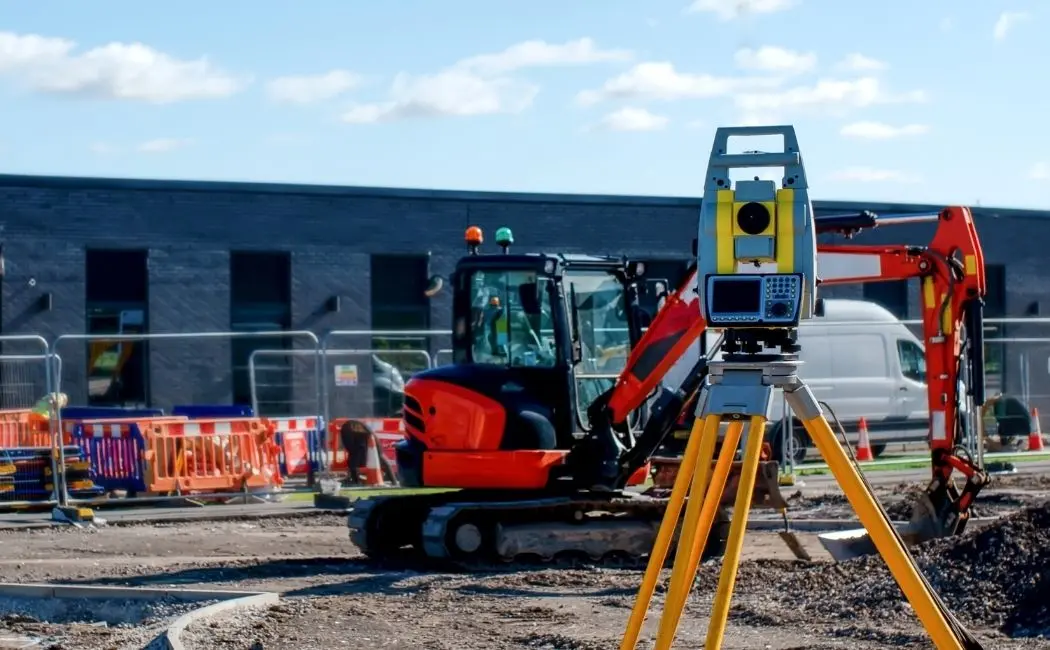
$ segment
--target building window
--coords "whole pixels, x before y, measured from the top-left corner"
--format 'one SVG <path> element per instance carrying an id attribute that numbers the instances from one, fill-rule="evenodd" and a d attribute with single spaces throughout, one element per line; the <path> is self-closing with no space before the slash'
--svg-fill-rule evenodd
<path id="1" fill-rule="evenodd" d="M 371 325 L 373 330 L 428 330 L 430 326 L 430 300 L 425 294 L 428 283 L 429 258 L 425 255 L 372 255 L 371 260 Z M 408 335 L 373 337 L 371 348 L 376 351 L 372 362 L 374 414 L 382 418 L 399 415 L 402 398 L 395 387 L 414 373 L 427 367 L 426 352 L 433 356 L 439 352 L 433 348 L 430 336 Z"/>
<path id="2" fill-rule="evenodd" d="M 1005 344 L 997 341 L 1009 337 L 1007 325 L 993 324 L 985 326 L 985 369 L 988 388 L 991 394 L 1007 388 L 1004 384 L 1007 373 L 1008 358 L 1005 352 Z M 1004 319 L 1007 314 L 1006 269 L 1003 264 L 985 264 L 986 288 L 984 317 L 988 319 Z"/>
<path id="3" fill-rule="evenodd" d="M 232 251 L 230 258 L 231 332 L 262 332 L 285 331 L 291 329 L 291 254 L 286 252 L 244 252 Z M 255 356 L 254 376 L 250 371 L 251 354 L 257 350 L 291 350 L 291 340 L 286 337 L 248 337 L 232 339 L 233 400 L 236 405 L 252 405 L 254 387 L 258 411 L 257 415 L 290 415 L 293 408 L 292 375 L 291 356 L 259 354 Z"/>
<path id="4" fill-rule="evenodd" d="M 899 319 L 906 320 L 909 312 L 908 280 L 897 280 L 869 283 L 863 284 L 863 299 L 881 305 Z"/>
<path id="5" fill-rule="evenodd" d="M 148 252 L 144 250 L 87 250 L 86 255 L 86 309 L 87 333 L 91 335 L 124 334 L 140 334 L 148 332 Z M 95 406 L 145 406 L 149 404 L 148 342 L 89 341 L 87 348 L 88 404 Z"/>

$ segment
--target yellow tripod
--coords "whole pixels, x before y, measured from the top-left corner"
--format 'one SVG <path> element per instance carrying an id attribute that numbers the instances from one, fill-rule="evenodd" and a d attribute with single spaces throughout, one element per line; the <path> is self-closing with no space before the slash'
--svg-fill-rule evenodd
<path id="1" fill-rule="evenodd" d="M 713 605 L 704 649 L 721 649 L 748 518 L 769 409 L 775 389 L 781 387 L 792 410 L 804 426 L 938 650 L 965 650 L 955 620 L 928 586 L 898 536 L 837 439 L 813 394 L 797 375 L 798 361 L 785 355 L 749 355 L 710 363 L 708 378 L 699 399 L 698 413 L 620 650 L 634 650 L 678 523 L 687 492 L 689 497 L 681 527 L 669 585 L 657 633 L 654 650 L 670 650 L 699 565 L 700 556 L 710 534 L 732 461 L 738 448 L 745 420 L 749 422 L 740 479 L 718 586 Z M 712 472 L 715 447 L 722 421 L 729 424 Z"/>

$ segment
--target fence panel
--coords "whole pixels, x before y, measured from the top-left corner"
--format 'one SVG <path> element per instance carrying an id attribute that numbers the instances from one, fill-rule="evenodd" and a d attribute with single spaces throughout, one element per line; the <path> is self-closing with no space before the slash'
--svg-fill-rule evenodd
<path id="1" fill-rule="evenodd" d="M 319 366 L 319 352 L 314 350 L 258 349 L 251 352 L 248 363 L 248 372 L 251 405 L 256 416 L 289 418 L 320 415 L 321 393 Z"/>
<path id="2" fill-rule="evenodd" d="M 439 365 L 438 353 L 449 349 L 451 342 L 451 332 L 439 330 L 384 331 L 380 330 L 331 331 L 321 340 L 322 389 L 326 423 L 341 417 L 368 418 L 400 417 L 403 400 L 404 383 L 415 373 Z"/>
<path id="3" fill-rule="evenodd" d="M 251 405 L 250 357 L 254 349 L 261 347 L 299 348 L 309 360 L 316 357 L 320 341 L 314 333 L 307 331 L 263 331 L 228 331 L 146 334 L 115 334 L 61 335 L 54 342 L 51 351 L 87 352 L 87 365 L 71 364 L 51 374 L 55 392 L 70 386 L 70 401 L 96 407 L 116 407 L 94 418 L 120 418 L 130 416 L 129 408 L 141 410 L 147 403 L 170 412 L 176 405 L 191 409 L 195 405 Z M 78 453 L 91 453 L 90 458 L 106 467 L 124 460 L 108 457 L 126 452 L 119 445 L 91 443 L 91 448 Z M 320 412 L 319 391 L 311 390 L 304 399 L 305 415 L 317 416 Z M 61 411 L 51 422 L 53 436 L 64 430 Z M 312 360 L 306 374 L 316 375 L 319 368 Z M 65 503 L 71 495 L 62 489 L 57 497 Z M 260 496 L 270 494 L 264 489 L 253 489 L 253 494 Z M 62 466 L 65 450 L 60 448 L 57 463 Z M 272 493 L 282 491 L 280 483 L 272 484 Z M 150 444 L 149 434 L 143 431 L 146 445 Z M 233 373 L 223 373 L 222 369 L 232 367 Z M 156 499 L 155 494 L 141 498 Z M 100 460 L 98 454 L 109 455 Z"/>
<path id="4" fill-rule="evenodd" d="M 90 488 L 83 481 L 82 461 L 76 448 L 67 449 L 71 458 L 59 460 L 52 452 L 52 432 L 48 424 L 48 397 L 53 391 L 52 366 L 61 363 L 56 357 L 54 364 L 49 361 L 52 349 L 43 337 L 36 335 L 7 335 L 0 338 L 0 400 L 3 409 L 0 413 L 0 506 L 52 505 L 61 501 L 63 491 L 56 477 L 61 475 L 58 469 L 68 465 L 68 473 L 76 480 L 72 489 Z"/>
<path id="5" fill-rule="evenodd" d="M 43 397 L 49 393 L 48 354 L 0 354 L 0 409 L 30 409 Z M 54 363 L 61 368 L 61 360 L 56 358 Z"/>
<path id="6" fill-rule="evenodd" d="M 802 357 L 808 361 L 799 372 L 807 379 L 818 399 L 832 398 L 850 445 L 858 444 L 861 421 L 867 427 L 873 451 L 877 457 L 886 451 L 925 454 L 929 429 L 925 359 L 921 349 L 904 341 L 878 340 L 877 330 L 869 330 L 867 323 L 847 321 L 807 321 L 799 328 L 828 327 L 829 335 L 819 346 L 807 345 Z M 985 320 L 984 349 L 987 400 L 1001 394 L 1014 399 L 1023 411 L 1037 410 L 1041 422 L 1050 411 L 1050 318 L 989 318 Z M 1017 422 L 1002 424 L 1003 416 L 986 412 L 982 421 L 980 411 L 964 393 L 961 418 L 962 436 L 958 441 L 976 458 L 982 458 L 986 446 L 978 444 L 978 433 L 983 423 L 986 443 L 1026 449 L 1029 418 L 1011 415 Z M 870 340 L 863 344 L 856 338 L 833 336 L 836 328 L 862 328 Z M 922 342 L 924 337 L 921 320 L 904 320 L 903 324 Z M 841 366 L 832 373 L 833 387 L 816 369 Z M 804 437 L 806 461 L 817 456 Z M 774 419 L 781 419 L 782 408 L 779 402 L 774 409 Z"/>

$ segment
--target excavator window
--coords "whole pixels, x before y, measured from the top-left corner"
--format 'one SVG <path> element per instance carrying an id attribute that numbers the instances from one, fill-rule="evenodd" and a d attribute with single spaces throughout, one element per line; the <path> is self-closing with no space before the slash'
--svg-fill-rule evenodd
<path id="1" fill-rule="evenodd" d="M 529 367 L 554 367 L 557 361 L 553 323 L 551 315 L 551 279 L 532 271 L 522 270 L 475 271 L 470 278 L 473 294 L 470 329 L 471 343 L 471 359 L 475 363 Z"/>
<path id="2" fill-rule="evenodd" d="M 629 325 L 625 308 L 625 298 L 623 285 L 615 276 L 599 271 L 570 271 L 566 275 L 567 294 L 575 298 L 576 320 L 572 323 L 582 351 L 582 358 L 575 370 L 579 411 L 585 419 L 587 406 L 615 384 L 616 378 L 626 365 L 631 343 Z"/>

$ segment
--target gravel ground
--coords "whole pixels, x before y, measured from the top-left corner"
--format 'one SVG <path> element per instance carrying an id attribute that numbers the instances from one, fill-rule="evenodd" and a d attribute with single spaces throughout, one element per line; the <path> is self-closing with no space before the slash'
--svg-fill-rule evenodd
<path id="1" fill-rule="evenodd" d="M 0 648 L 38 647 L 53 650 L 110 650 L 118 648 L 139 649 L 147 647 L 163 633 L 169 623 L 182 614 L 211 603 L 187 603 L 174 600 L 147 601 L 120 599 L 56 599 L 0 597 Z"/>
<path id="2" fill-rule="evenodd" d="M 365 562 L 348 542 L 343 516 L 319 513 L 301 517 L 149 526 L 111 526 L 95 530 L 57 529 L 0 533 L 0 565 L 8 581 L 153 586 L 165 585 L 280 591 L 283 602 L 268 608 L 222 616 L 190 627 L 183 638 L 191 650 L 258 650 L 322 648 L 597 650 L 617 647 L 642 576 L 639 570 L 591 567 L 524 570 L 518 567 L 482 574 L 419 572 L 406 567 L 376 568 Z M 739 575 L 725 648 L 816 649 L 932 648 L 878 557 L 833 565 L 813 535 L 799 533 L 816 563 L 798 563 L 774 533 L 749 533 Z M 916 556 L 942 597 L 990 650 L 1050 648 L 1043 617 L 1049 619 L 1050 589 L 1040 576 L 1050 573 L 1050 509 L 1034 508 L 956 540 L 944 540 L 917 549 Z M 679 646 L 701 646 L 719 567 L 718 562 L 702 565 L 691 602 L 679 628 Z M 981 494 L 987 510 L 1016 511 L 1018 505 L 1043 498 L 1025 491 L 1050 487 L 1015 481 Z M 793 504 L 813 519 L 849 510 L 841 496 L 798 496 Z M 904 503 L 916 486 L 906 485 L 878 490 L 889 510 Z M 659 588 L 640 648 L 651 648 L 665 583 Z M 84 643 L 56 648 L 141 648 L 119 639 L 95 646 L 84 631 Z"/>

